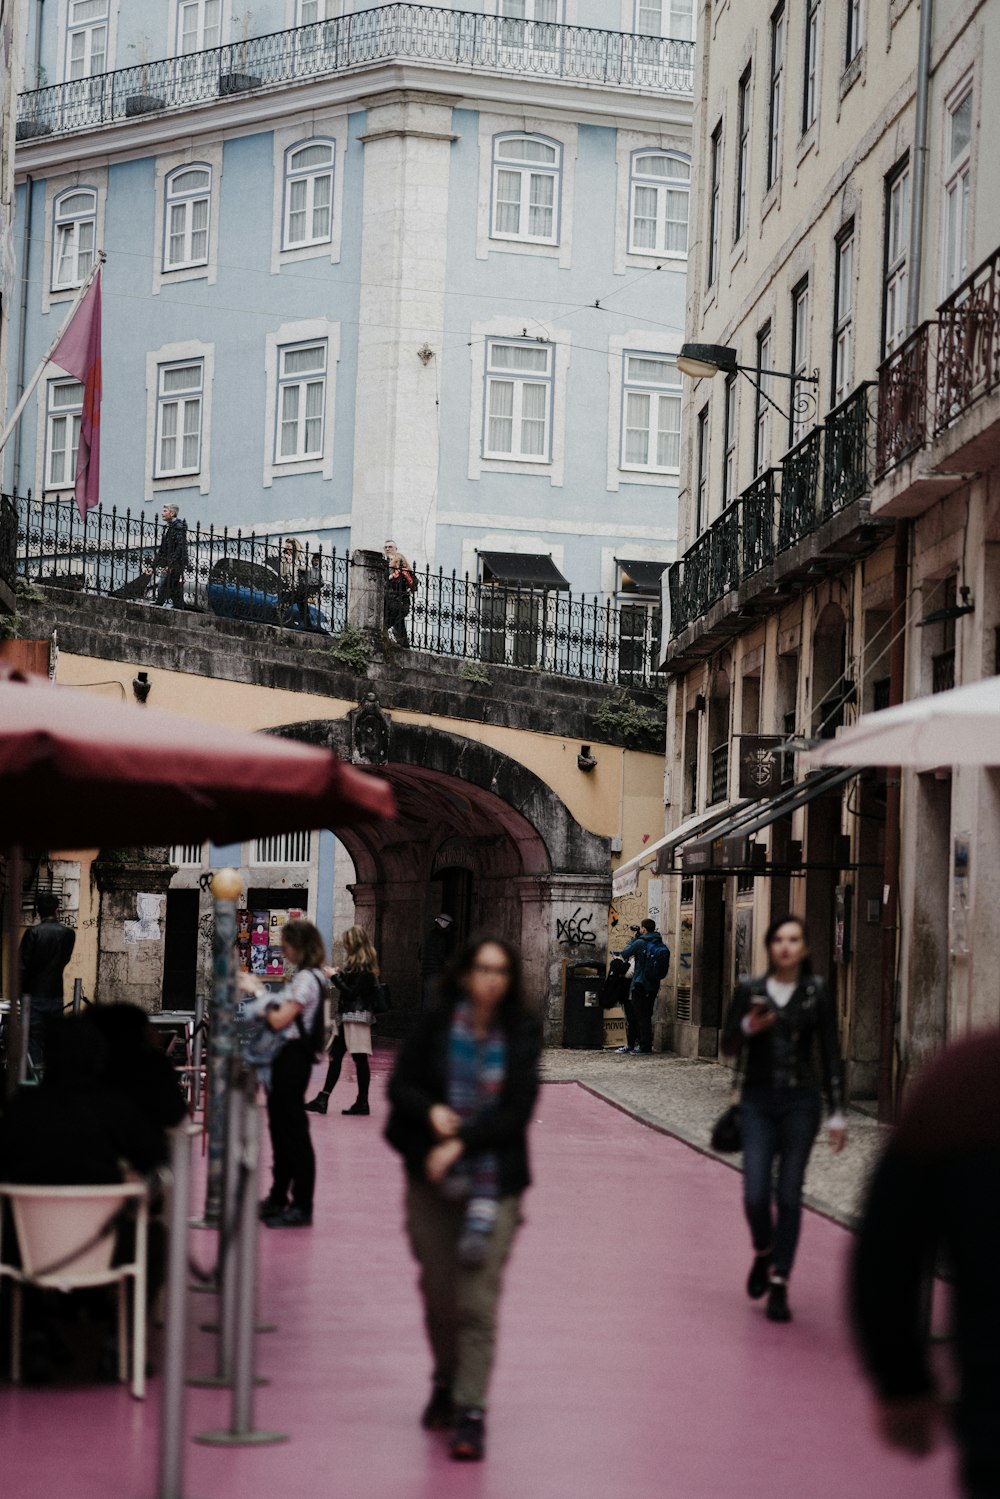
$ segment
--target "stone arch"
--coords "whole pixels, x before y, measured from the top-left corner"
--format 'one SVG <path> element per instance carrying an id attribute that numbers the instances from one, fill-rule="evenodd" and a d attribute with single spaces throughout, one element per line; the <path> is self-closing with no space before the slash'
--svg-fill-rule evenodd
<path id="1" fill-rule="evenodd" d="M 587 831 L 578 823 L 557 793 L 533 772 L 495 747 L 431 726 L 389 720 L 384 762 L 373 769 L 392 783 L 399 811 L 394 822 L 343 830 L 337 835 L 355 863 L 357 918 L 373 932 L 394 997 L 393 1025 L 400 1029 L 421 1004 L 420 949 L 433 915 L 434 878 L 444 869 L 468 868 L 471 881 L 470 927 L 491 929 L 521 946 L 529 989 L 544 1010 L 550 1037 L 559 1032 L 564 961 L 594 961 L 603 966 L 611 888 L 610 840 Z M 271 732 L 331 748 L 347 761 L 351 758 L 351 724 L 347 718 L 288 724 Z"/>

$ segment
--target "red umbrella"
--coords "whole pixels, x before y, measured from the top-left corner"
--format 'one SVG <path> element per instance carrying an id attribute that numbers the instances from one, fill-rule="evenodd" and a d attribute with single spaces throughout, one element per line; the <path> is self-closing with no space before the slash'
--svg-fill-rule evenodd
<path id="1" fill-rule="evenodd" d="M 0 842 L 46 848 L 171 844 L 209 839 L 220 844 L 277 832 L 341 827 L 394 815 L 393 793 L 386 782 L 342 764 L 332 752 L 278 737 L 225 728 L 137 705 L 111 702 L 79 688 L 57 687 L 44 679 L 0 674 Z"/>

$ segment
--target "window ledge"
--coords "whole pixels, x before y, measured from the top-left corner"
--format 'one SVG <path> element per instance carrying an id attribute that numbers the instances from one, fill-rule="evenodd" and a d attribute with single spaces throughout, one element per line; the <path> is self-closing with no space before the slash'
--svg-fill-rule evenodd
<path id="1" fill-rule="evenodd" d="M 761 222 L 763 222 L 775 206 L 780 207 L 781 195 L 781 175 L 780 170 L 774 182 L 764 195 L 761 208 Z"/>
<path id="2" fill-rule="evenodd" d="M 908 9 L 913 0 L 890 0 L 890 27 L 894 27 Z"/>
<path id="3" fill-rule="evenodd" d="M 866 45 L 862 45 L 858 52 L 848 65 L 841 76 L 839 88 L 840 101 L 842 101 L 858 80 L 864 76 L 866 57 Z"/>
<path id="4" fill-rule="evenodd" d="M 817 147 L 818 133 L 818 116 L 801 137 L 796 148 L 796 165 L 799 167 L 812 150 Z"/>
<path id="5" fill-rule="evenodd" d="M 730 263 L 730 275 L 747 258 L 749 237 L 748 229 L 744 229 L 739 239 L 732 245 Z"/>
<path id="6" fill-rule="evenodd" d="M 152 483 L 154 491 L 189 488 L 199 488 L 201 481 L 201 470 L 193 473 L 174 476 L 153 476 Z"/>
<path id="7" fill-rule="evenodd" d="M 272 470 L 274 478 L 278 478 L 288 475 L 297 475 L 309 472 L 320 472 L 323 468 L 325 460 L 324 455 L 312 455 L 304 458 L 274 458 L 272 462 Z"/>

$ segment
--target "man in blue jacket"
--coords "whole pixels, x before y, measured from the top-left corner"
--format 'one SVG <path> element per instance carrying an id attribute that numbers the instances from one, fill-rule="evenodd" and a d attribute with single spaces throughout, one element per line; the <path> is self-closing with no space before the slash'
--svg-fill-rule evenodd
<path id="1" fill-rule="evenodd" d="M 634 959 L 634 974 L 629 996 L 638 1042 L 632 1051 L 649 1055 L 652 1051 L 652 1015 L 661 975 L 650 971 L 651 950 L 666 947 L 654 921 L 647 917 L 641 924 L 638 934 L 617 956 Z"/>

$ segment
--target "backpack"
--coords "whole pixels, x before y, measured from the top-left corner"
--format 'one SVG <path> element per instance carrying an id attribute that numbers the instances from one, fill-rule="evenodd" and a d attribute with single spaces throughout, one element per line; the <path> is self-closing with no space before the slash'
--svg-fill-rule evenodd
<path id="1" fill-rule="evenodd" d="M 657 985 L 665 979 L 669 971 L 670 961 L 670 950 L 661 939 L 656 942 L 648 944 L 645 963 L 643 971 L 643 978 Z"/>
<path id="2" fill-rule="evenodd" d="M 325 976 L 320 969 L 315 968 L 310 970 L 320 989 L 320 997 L 308 1031 L 302 1021 L 301 1015 L 297 1017 L 295 1023 L 301 1038 L 316 1058 L 324 1051 L 325 1033 L 325 999 L 329 987 Z"/>

